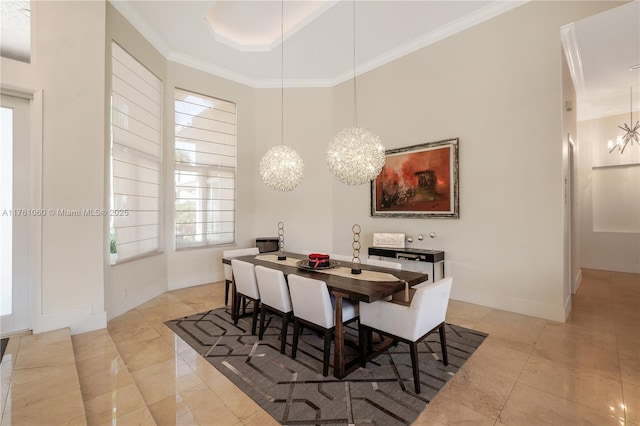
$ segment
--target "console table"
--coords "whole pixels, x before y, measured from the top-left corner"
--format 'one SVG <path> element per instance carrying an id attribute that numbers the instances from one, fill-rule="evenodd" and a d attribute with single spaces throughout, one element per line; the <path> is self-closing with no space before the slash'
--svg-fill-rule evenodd
<path id="1" fill-rule="evenodd" d="M 445 255 L 445 251 L 407 248 L 368 247 L 368 256 L 377 256 L 381 258 L 388 258 L 382 260 L 391 260 L 396 261 L 402 264 L 403 269 L 412 270 L 417 272 L 430 271 L 429 278 L 430 283 L 445 277 L 445 270 L 444 265 Z M 436 264 L 441 268 L 440 274 L 436 274 Z"/>

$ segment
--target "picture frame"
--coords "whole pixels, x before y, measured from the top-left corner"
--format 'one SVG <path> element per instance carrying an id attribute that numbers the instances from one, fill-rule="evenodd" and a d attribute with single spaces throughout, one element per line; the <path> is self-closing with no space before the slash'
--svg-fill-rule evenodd
<path id="1" fill-rule="evenodd" d="M 419 218 L 459 218 L 459 138 L 452 138 L 439 141 L 386 150 L 385 164 L 377 177 L 371 181 L 371 217 Z"/>

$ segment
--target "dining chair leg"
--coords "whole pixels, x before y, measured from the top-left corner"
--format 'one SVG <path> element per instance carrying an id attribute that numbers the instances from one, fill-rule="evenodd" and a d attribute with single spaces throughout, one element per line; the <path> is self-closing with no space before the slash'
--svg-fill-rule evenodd
<path id="1" fill-rule="evenodd" d="M 254 308 L 252 322 L 252 335 L 256 335 L 256 329 L 258 316 L 258 312 L 260 308 L 260 303 L 258 300 L 254 300 Z"/>
<path id="2" fill-rule="evenodd" d="M 225 280 L 225 306 L 228 306 L 229 290 L 231 282 L 229 280 Z"/>
<path id="3" fill-rule="evenodd" d="M 264 333 L 265 329 L 265 312 L 266 310 L 264 304 L 261 306 L 260 313 L 260 321 L 259 336 L 259 340 L 263 340 Z"/>
<path id="4" fill-rule="evenodd" d="M 233 315 L 234 325 L 238 325 L 240 306 L 241 300 L 241 296 L 239 293 L 235 293 L 234 296 L 235 303 L 234 304 Z"/>
<path id="5" fill-rule="evenodd" d="M 281 354 L 285 354 L 286 348 L 286 343 L 288 327 L 289 319 L 289 314 L 285 313 L 282 318 L 281 340 L 281 346 L 280 350 Z"/>
<path id="6" fill-rule="evenodd" d="M 367 348 L 368 344 L 367 341 L 367 337 L 368 333 L 364 326 L 361 323 L 359 326 L 359 341 L 360 355 L 361 367 L 366 367 Z"/>
<path id="7" fill-rule="evenodd" d="M 448 356 L 446 343 L 446 339 L 445 324 L 443 323 L 441 327 L 439 329 L 439 333 L 443 358 L 444 364 L 446 367 L 448 364 Z"/>
<path id="8" fill-rule="evenodd" d="M 298 342 L 299 337 L 300 325 L 299 321 L 294 317 L 293 324 L 294 322 L 294 329 L 292 347 L 292 352 L 291 356 L 293 360 L 296 358 Z"/>
<path id="9" fill-rule="evenodd" d="M 329 365 L 330 349 L 332 333 L 332 329 L 324 330 L 324 346 L 323 369 L 323 376 L 328 376 Z"/>
<path id="10" fill-rule="evenodd" d="M 420 394 L 420 380 L 419 376 L 418 353 L 417 342 L 410 342 L 410 351 L 412 367 L 413 373 L 415 393 Z"/>

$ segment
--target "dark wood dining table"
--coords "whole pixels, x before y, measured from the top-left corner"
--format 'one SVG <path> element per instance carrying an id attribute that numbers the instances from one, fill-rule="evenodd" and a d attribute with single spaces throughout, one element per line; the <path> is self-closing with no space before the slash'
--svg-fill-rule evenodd
<path id="1" fill-rule="evenodd" d="M 278 255 L 278 252 L 239 257 L 235 258 L 252 264 L 280 270 L 284 273 L 285 277 L 290 274 L 294 274 L 324 281 L 327 285 L 329 292 L 335 296 L 335 328 L 334 377 L 341 379 L 357 368 L 359 364 L 356 359 L 349 365 L 345 360 L 345 342 L 343 334 L 342 307 L 345 298 L 355 302 L 361 302 L 370 303 L 407 290 L 412 286 L 428 280 L 428 274 L 420 272 L 393 269 L 363 264 L 359 265 L 362 270 L 381 272 L 393 275 L 398 280 L 388 281 L 371 280 L 363 279 L 360 275 L 347 276 L 331 274 L 323 270 L 307 270 L 282 262 L 264 260 L 264 255 Z M 309 256 L 302 254 L 286 252 L 285 255 L 290 259 L 306 260 Z M 339 261 L 339 266 L 350 268 L 355 265 L 350 262 Z M 223 263 L 230 264 L 230 260 L 222 258 Z M 235 312 L 235 305 L 232 305 L 232 312 Z"/>

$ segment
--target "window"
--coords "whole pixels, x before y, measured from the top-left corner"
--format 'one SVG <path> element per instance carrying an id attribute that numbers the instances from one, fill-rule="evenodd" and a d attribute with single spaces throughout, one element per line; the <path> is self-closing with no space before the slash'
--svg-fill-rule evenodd
<path id="1" fill-rule="evenodd" d="M 160 242 L 160 197 L 162 132 L 162 82 L 134 58 L 115 43 L 112 43 L 111 139 L 111 238 L 111 252 L 117 251 L 117 262 L 158 251 Z M 112 264 L 116 262 L 112 257 Z"/>
<path id="2" fill-rule="evenodd" d="M 236 104 L 176 88 L 175 93 L 175 227 L 176 249 L 180 249 L 231 243 L 235 241 L 235 199 L 236 177 Z"/>

